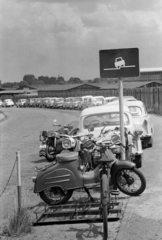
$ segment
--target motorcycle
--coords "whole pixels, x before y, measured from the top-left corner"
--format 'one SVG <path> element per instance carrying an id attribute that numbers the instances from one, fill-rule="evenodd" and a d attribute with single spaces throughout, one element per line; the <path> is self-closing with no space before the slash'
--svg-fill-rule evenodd
<path id="1" fill-rule="evenodd" d="M 52 162 L 52 161 L 56 161 L 56 155 L 62 152 L 63 150 L 62 143 L 62 139 L 64 136 L 65 135 L 72 135 L 76 134 L 79 129 L 78 128 L 78 121 L 74 121 L 68 124 L 63 126 L 59 124 L 56 124 L 56 120 L 54 120 L 53 123 L 54 126 L 59 128 L 58 130 L 42 131 L 40 133 L 39 139 L 41 142 L 39 154 L 39 157 L 45 157 L 47 161 Z M 73 149 L 72 147 L 71 151 Z"/>
<path id="2" fill-rule="evenodd" d="M 87 192 L 88 196 L 92 199 L 89 190 L 100 186 L 100 178 L 102 170 L 101 167 L 103 161 L 111 162 L 110 171 L 110 185 L 113 186 L 113 189 L 118 189 L 122 192 L 130 196 L 136 196 L 140 194 L 145 190 L 146 186 L 146 181 L 144 176 L 141 171 L 138 170 L 134 162 L 123 160 L 118 160 L 114 155 L 110 149 L 114 145 L 118 143 L 122 144 L 120 141 L 119 135 L 115 134 L 115 130 L 105 131 L 102 129 L 102 134 L 108 134 L 111 132 L 111 142 L 104 144 L 101 136 L 96 139 L 93 138 L 92 133 L 87 136 L 72 136 L 67 137 L 62 140 L 62 145 L 64 149 L 61 153 L 56 155 L 56 162 L 35 170 L 38 172 L 37 176 L 32 178 L 34 185 L 34 193 L 39 194 L 42 200 L 46 203 L 50 205 L 63 204 L 67 202 L 71 197 L 74 191 L 79 189 L 83 189 Z M 84 165 L 81 164 L 81 153 L 85 151 L 93 155 L 94 162 L 96 163 L 95 169 L 87 172 Z M 79 151 L 69 151 L 69 150 L 74 142 L 74 138 L 77 150 Z M 92 127 L 89 131 L 93 131 Z"/>

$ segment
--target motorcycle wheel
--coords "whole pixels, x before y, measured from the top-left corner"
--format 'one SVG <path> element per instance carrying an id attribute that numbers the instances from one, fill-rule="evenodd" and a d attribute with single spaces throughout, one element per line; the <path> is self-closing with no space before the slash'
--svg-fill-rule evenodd
<path id="1" fill-rule="evenodd" d="M 53 142 L 51 141 L 47 141 L 46 150 L 45 149 L 46 155 L 46 160 L 50 162 L 57 160 L 56 159 L 56 154 L 52 153 L 51 155 L 50 151 L 50 147 L 53 146 Z"/>
<path id="2" fill-rule="evenodd" d="M 46 189 L 39 193 L 40 196 L 43 201 L 48 204 L 51 205 L 63 204 L 67 202 L 71 197 L 73 193 L 73 190 L 68 190 L 66 194 L 65 195 L 61 188 L 57 187 L 58 188 L 50 188 Z"/>
<path id="3" fill-rule="evenodd" d="M 120 169 L 117 173 L 115 177 L 115 181 L 116 185 L 119 189 L 122 192 L 127 195 L 132 196 L 137 196 L 139 195 L 145 190 L 146 186 L 146 180 L 143 174 L 138 169 L 134 168 L 132 169 Z"/>

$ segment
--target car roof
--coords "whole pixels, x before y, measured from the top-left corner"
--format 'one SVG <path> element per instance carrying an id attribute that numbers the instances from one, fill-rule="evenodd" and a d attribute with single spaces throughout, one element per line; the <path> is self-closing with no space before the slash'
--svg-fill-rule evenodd
<path id="1" fill-rule="evenodd" d="M 144 103 L 143 102 L 139 100 L 134 100 L 136 101 L 124 101 L 124 105 L 125 104 L 128 106 L 144 106 Z"/>
<path id="2" fill-rule="evenodd" d="M 90 95 L 86 95 L 88 96 L 82 96 L 83 100 L 85 98 L 92 98 L 94 96 Z"/>
<path id="3" fill-rule="evenodd" d="M 102 113 L 115 112 L 119 112 L 119 104 L 114 104 L 110 105 L 106 104 L 108 105 L 99 106 L 91 107 L 84 109 L 81 113 L 81 117 L 89 115 L 97 114 Z M 128 106 L 124 106 L 123 109 L 124 112 L 128 112 L 130 113 Z"/>
<path id="4" fill-rule="evenodd" d="M 113 96 L 109 97 L 105 97 L 105 99 L 113 99 L 118 98 L 116 96 Z"/>
<path id="5" fill-rule="evenodd" d="M 102 96 L 93 96 L 93 98 L 105 98 Z"/>

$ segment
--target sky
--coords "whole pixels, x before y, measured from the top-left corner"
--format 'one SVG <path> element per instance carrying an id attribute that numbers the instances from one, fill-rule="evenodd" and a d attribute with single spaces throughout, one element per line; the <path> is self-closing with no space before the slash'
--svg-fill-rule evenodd
<path id="1" fill-rule="evenodd" d="M 82 80 L 94 79 L 100 77 L 99 62 L 100 64 L 99 53 L 100 50 L 109 49 L 139 48 L 139 60 L 140 68 L 162 67 L 162 0 L 65 0 L 0 0 L 0 79 L 2 83 L 9 82 L 19 82 L 23 80 L 23 75 L 32 74 L 37 78 L 40 76 L 56 77 L 61 76 L 67 81 L 71 77 L 76 77 Z"/>

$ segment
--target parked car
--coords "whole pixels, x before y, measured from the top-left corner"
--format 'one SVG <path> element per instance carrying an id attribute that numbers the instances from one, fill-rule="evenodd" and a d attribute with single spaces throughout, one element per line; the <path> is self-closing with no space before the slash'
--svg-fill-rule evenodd
<path id="1" fill-rule="evenodd" d="M 35 98 L 33 103 L 33 107 L 39 107 L 39 104 L 41 100 L 41 98 Z"/>
<path id="2" fill-rule="evenodd" d="M 69 107 L 71 99 L 73 99 L 73 97 L 67 97 L 69 98 L 65 98 L 63 104 L 63 108 L 65 109 L 69 109 Z"/>
<path id="3" fill-rule="evenodd" d="M 28 107 L 33 107 L 35 102 L 35 98 L 30 98 L 32 99 L 29 99 Z"/>
<path id="4" fill-rule="evenodd" d="M 41 108 L 46 107 L 46 104 L 50 98 L 48 97 L 44 97 L 43 99 L 42 97 L 39 103 L 39 107 Z"/>
<path id="5" fill-rule="evenodd" d="M 74 107 L 75 97 L 71 97 L 70 100 L 69 105 L 69 109 L 73 109 Z"/>
<path id="6" fill-rule="evenodd" d="M 129 101 L 133 101 L 138 100 L 133 96 L 123 96 L 123 100 Z M 112 99 L 112 102 L 117 101 L 119 101 L 119 97 L 115 97 L 117 98 Z"/>
<path id="7" fill-rule="evenodd" d="M 15 103 L 16 107 L 23 107 L 24 103 L 25 105 L 26 99 L 20 99 Z"/>
<path id="8" fill-rule="evenodd" d="M 94 107 L 91 107 L 82 111 L 80 116 L 79 131 L 80 134 L 88 134 L 89 132 L 89 126 L 90 126 L 94 127 L 94 131 L 92 132 L 93 134 L 96 139 L 99 135 L 101 131 L 101 130 L 105 125 L 105 131 L 115 129 L 117 126 L 120 130 L 120 117 L 119 106 L 118 104 L 114 104 L 110 105 L 106 105 Z M 134 136 L 130 135 L 129 139 L 130 143 L 129 154 L 130 159 L 134 159 L 135 162 L 138 162 L 139 166 L 142 163 L 142 159 L 143 155 L 142 144 L 139 136 L 135 141 Z M 136 130 L 136 127 L 134 123 L 132 115 L 128 107 L 124 105 L 123 109 L 124 113 L 124 127 L 134 135 L 136 135 L 139 131 Z M 110 141 L 109 137 L 107 134 L 104 138 L 103 136 L 103 141 Z"/>
<path id="9" fill-rule="evenodd" d="M 141 136 L 142 143 L 144 148 L 148 147 L 152 147 L 153 145 L 153 136 L 154 130 L 153 123 L 152 123 L 150 115 L 148 114 L 144 104 L 142 101 L 124 101 L 124 104 L 127 105 L 133 117 L 133 119 L 135 126 L 143 132 Z"/>
<path id="10" fill-rule="evenodd" d="M 92 102 L 93 106 L 100 106 L 104 104 L 104 97 L 102 96 L 95 96 L 92 98 Z"/>
<path id="11" fill-rule="evenodd" d="M 89 96 L 84 96 L 80 97 L 82 98 L 82 100 L 81 104 L 80 109 L 84 109 L 89 107 L 90 104 L 92 104 L 92 100 L 93 96 L 91 95 L 87 95 Z"/>
<path id="12" fill-rule="evenodd" d="M 71 103 L 72 107 L 72 109 L 79 109 L 79 107 L 82 101 L 82 98 L 80 97 L 75 97 L 73 102 Z"/>
<path id="13" fill-rule="evenodd" d="M 53 104 L 57 98 L 58 97 L 53 97 L 51 98 L 50 98 L 46 104 L 47 109 L 48 108 L 52 108 Z"/>
<path id="14" fill-rule="evenodd" d="M 104 100 L 104 104 L 106 104 L 116 99 L 118 97 L 114 96 L 110 96 L 112 97 L 105 97 Z"/>
<path id="15" fill-rule="evenodd" d="M 3 100 L 2 108 L 3 107 L 13 107 L 14 105 L 14 103 L 12 99 L 7 99 Z"/>
<path id="16" fill-rule="evenodd" d="M 54 109 L 55 108 L 63 108 L 64 98 L 57 98 L 55 101 Z"/>

